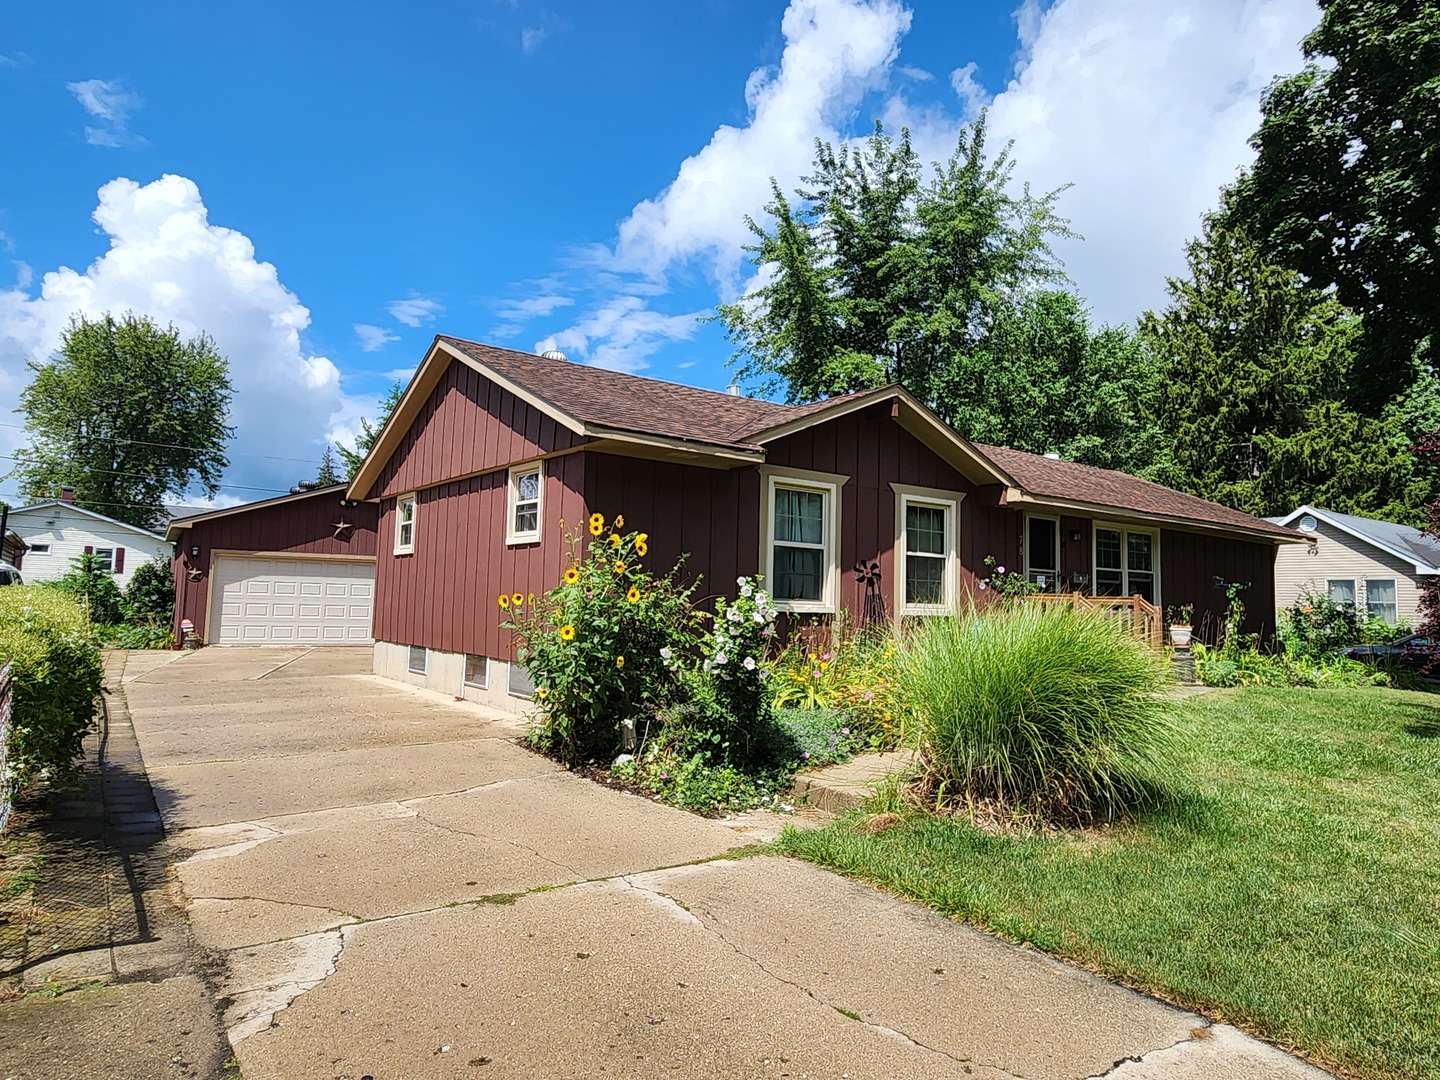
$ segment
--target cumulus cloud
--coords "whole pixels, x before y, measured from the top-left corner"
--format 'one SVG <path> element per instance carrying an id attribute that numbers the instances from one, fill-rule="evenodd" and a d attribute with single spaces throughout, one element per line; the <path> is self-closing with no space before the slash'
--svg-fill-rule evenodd
<path id="1" fill-rule="evenodd" d="M 698 327 L 698 321 L 706 312 L 698 311 L 675 315 L 669 315 L 650 309 L 644 298 L 626 295 L 612 298 L 594 307 L 576 325 L 536 341 L 535 351 L 541 353 L 554 349 L 562 350 L 572 359 L 578 359 L 594 366 L 632 373 L 648 367 L 648 357 L 666 345 L 691 338 Z"/>
<path id="2" fill-rule="evenodd" d="M 44 361 L 55 353 L 71 315 L 134 312 L 174 326 L 186 337 L 207 332 L 229 361 L 234 394 L 230 420 L 237 432 L 229 448 L 231 466 L 225 479 L 232 484 L 285 490 L 308 471 L 307 462 L 319 460 L 319 439 L 346 404 L 335 363 L 307 350 L 301 336 L 310 323 L 310 313 L 281 282 L 273 264 L 258 260 L 251 241 L 240 232 L 211 223 L 197 186 L 184 176 L 167 175 L 145 186 L 124 178 L 103 185 L 93 219 L 109 241 L 109 249 L 81 272 L 63 266 L 42 276 L 37 294 L 24 285 L 0 291 L 0 403 L 12 409 L 28 378 L 27 363 Z M 0 427 L 5 454 L 23 439 L 20 431 Z"/>
<path id="3" fill-rule="evenodd" d="M 383 350 L 387 344 L 400 340 L 400 336 L 384 328 L 370 324 L 358 323 L 353 326 L 362 351 L 367 353 L 371 353 Z"/>
<path id="4" fill-rule="evenodd" d="M 445 310 L 443 305 L 436 299 L 417 296 L 405 299 L 393 301 L 386 305 L 386 309 L 395 320 L 410 328 L 418 328 L 423 324 L 432 322 Z"/>
<path id="5" fill-rule="evenodd" d="M 93 145 L 112 149 L 147 145 L 147 140 L 129 129 L 130 115 L 144 105 L 144 101 L 138 94 L 126 88 L 121 80 L 91 79 L 67 84 L 67 88 L 90 116 L 101 122 L 97 125 L 85 127 L 86 141 Z"/>

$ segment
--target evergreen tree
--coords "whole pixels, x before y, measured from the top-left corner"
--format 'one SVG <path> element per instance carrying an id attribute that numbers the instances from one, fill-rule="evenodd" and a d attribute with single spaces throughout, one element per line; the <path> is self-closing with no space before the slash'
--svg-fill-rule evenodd
<path id="1" fill-rule="evenodd" d="M 360 418 L 361 434 L 356 437 L 354 447 L 349 447 L 337 442 L 336 447 L 345 468 L 345 481 L 353 479 L 403 395 L 404 387 L 400 382 L 395 382 L 380 403 L 380 413 L 374 422 L 367 418 Z"/>
<path id="2" fill-rule="evenodd" d="M 1362 321 L 1334 297 L 1305 287 L 1299 274 L 1270 263 L 1242 232 L 1225 226 L 1222 215 L 1207 218 L 1202 236 L 1187 245 L 1188 277 L 1168 282 L 1171 304 L 1163 313 L 1143 316 L 1142 329 L 1161 365 L 1160 421 L 1169 445 L 1167 483 L 1255 515 L 1278 515 L 1306 503 L 1338 511 L 1411 522 L 1432 491 L 1431 478 L 1409 451 L 1408 440 L 1350 405 L 1344 396 L 1355 366 Z M 1411 401 L 1422 416 L 1430 405 Z"/>
<path id="3" fill-rule="evenodd" d="M 341 482 L 341 477 L 339 473 L 332 446 L 327 443 L 317 473 L 316 482 L 323 486 L 333 485 Z"/>

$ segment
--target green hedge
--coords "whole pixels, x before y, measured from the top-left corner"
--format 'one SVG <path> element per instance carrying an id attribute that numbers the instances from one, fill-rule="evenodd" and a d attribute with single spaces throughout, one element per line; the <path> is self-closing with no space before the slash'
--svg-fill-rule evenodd
<path id="1" fill-rule="evenodd" d="M 104 670 L 100 650 L 88 626 L 84 611 L 75 601 L 56 590 L 34 586 L 0 587 L 0 662 L 8 658 L 12 666 L 12 718 L 7 747 L 7 775 L 2 781 L 15 790 L 43 774 L 58 781 L 70 778 L 78 768 L 84 737 L 92 728 Z"/>

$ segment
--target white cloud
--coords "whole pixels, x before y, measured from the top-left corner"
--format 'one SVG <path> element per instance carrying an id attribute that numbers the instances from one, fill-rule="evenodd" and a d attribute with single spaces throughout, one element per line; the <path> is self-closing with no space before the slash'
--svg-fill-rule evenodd
<path id="1" fill-rule="evenodd" d="M 609 299 L 593 308 L 574 326 L 543 338 L 535 344 L 535 352 L 541 353 L 554 349 L 564 351 L 572 359 L 579 359 L 590 365 L 631 373 L 646 368 L 648 357 L 665 345 L 691 338 L 698 328 L 698 319 L 708 313 L 700 311 L 676 315 L 667 315 L 650 309 L 644 299 L 636 296 L 620 296 Z"/>
<path id="2" fill-rule="evenodd" d="M 445 310 L 443 305 L 434 298 L 416 297 L 393 301 L 386 305 L 386 309 L 395 320 L 411 328 L 417 328 L 426 323 L 432 322 Z"/>
<path id="3" fill-rule="evenodd" d="M 931 82 L 935 78 L 934 74 L 924 69 L 908 65 L 902 65 L 897 68 L 898 73 L 908 78 L 917 82 Z"/>
<path id="4" fill-rule="evenodd" d="M 519 321 L 526 321 L 530 319 L 547 317 L 562 308 L 574 305 L 575 301 L 572 297 L 555 294 L 543 294 L 504 302 L 498 309 L 498 313 L 505 319 Z"/>
<path id="5" fill-rule="evenodd" d="M 981 108 L 989 102 L 989 95 L 976 78 L 978 66 L 975 62 L 971 62 L 951 72 L 950 80 L 951 88 L 962 103 L 964 118 L 969 119 L 977 116 Z"/>
<path id="6" fill-rule="evenodd" d="M 25 364 L 53 356 L 70 315 L 134 312 L 174 326 L 186 337 L 206 331 L 229 361 L 234 394 L 230 419 L 237 432 L 228 452 L 232 463 L 225 479 L 234 484 L 286 489 L 306 472 L 305 462 L 319 457 L 319 438 L 346 404 L 335 363 L 307 351 L 301 337 L 310 322 L 310 313 L 280 281 L 275 266 L 257 259 L 251 241 L 240 232 L 210 223 L 198 187 L 186 177 L 167 175 L 145 186 L 120 178 L 101 187 L 94 219 L 110 246 L 82 272 L 63 266 L 42 276 L 37 296 L 22 286 L 0 292 L 0 408 L 12 408 L 29 376 Z M 5 452 L 23 440 L 21 431 L 0 427 Z M 247 499 L 262 497 L 262 492 L 241 492 Z"/>
<path id="7" fill-rule="evenodd" d="M 362 351 L 368 353 L 380 351 L 389 343 L 400 340 L 400 336 L 384 328 L 370 324 L 356 323 L 354 329 Z"/>
<path id="8" fill-rule="evenodd" d="M 101 122 L 99 126 L 86 126 L 85 131 L 86 139 L 90 144 L 107 148 L 136 147 L 147 145 L 148 141 L 129 129 L 129 116 L 145 103 L 137 93 L 125 88 L 121 80 L 91 79 L 67 84 L 67 88 L 90 115 Z"/>
<path id="9" fill-rule="evenodd" d="M 550 33 L 548 29 L 539 27 L 525 27 L 521 33 L 521 43 L 523 52 L 530 54 L 534 52 Z"/>

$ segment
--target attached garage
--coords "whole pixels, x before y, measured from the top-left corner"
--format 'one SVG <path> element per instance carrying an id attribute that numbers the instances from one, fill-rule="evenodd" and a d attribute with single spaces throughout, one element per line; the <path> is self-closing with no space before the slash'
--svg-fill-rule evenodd
<path id="1" fill-rule="evenodd" d="M 283 497 L 176 519 L 170 523 L 166 538 L 175 545 L 172 567 L 176 587 L 175 634 L 177 645 L 184 641 L 187 630 L 206 644 L 244 646 L 371 646 L 372 638 L 377 517 L 377 505 L 347 501 L 343 485 L 304 489 Z"/>
<path id="2" fill-rule="evenodd" d="M 205 636 L 214 645 L 371 645 L 375 561 L 319 557 L 273 557 L 217 555 L 214 562 L 210 625 Z"/>

